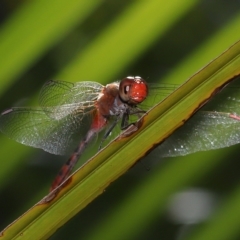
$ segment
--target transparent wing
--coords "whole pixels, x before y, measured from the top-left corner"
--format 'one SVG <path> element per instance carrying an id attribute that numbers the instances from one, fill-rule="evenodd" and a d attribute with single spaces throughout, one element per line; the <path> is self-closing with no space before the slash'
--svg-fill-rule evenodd
<path id="1" fill-rule="evenodd" d="M 224 89 L 211 99 L 204 107 L 204 110 L 206 105 L 207 109 L 223 112 L 240 112 L 239 104 L 240 102 L 240 81 L 237 77 L 237 79 L 231 82 L 231 84 L 227 85 Z M 158 103 L 165 98 L 180 86 L 180 85 L 175 84 L 163 83 L 150 83 L 149 86 L 149 95 L 145 101 L 142 104 L 138 105 L 144 108 L 144 109 L 148 109 Z"/>
<path id="2" fill-rule="evenodd" d="M 93 106 L 101 91 L 104 86 L 96 82 L 84 81 L 86 82 L 73 83 L 62 81 L 55 81 L 51 80 L 45 84 L 42 88 L 40 93 L 39 100 L 40 105 L 49 117 L 53 118 L 57 120 L 61 119 L 75 111 L 79 109 L 87 108 Z"/>
<path id="3" fill-rule="evenodd" d="M 177 130 L 159 146 L 156 150 L 159 156 L 164 157 L 170 157 L 181 156 L 200 151 L 204 151 L 214 149 L 222 148 L 226 147 L 240 143 L 240 121 L 235 119 L 231 118 L 228 113 L 208 112 L 201 112 L 201 111 L 197 113 L 180 128 Z"/>
<path id="4" fill-rule="evenodd" d="M 147 98 L 140 104 L 138 106 L 142 109 L 147 111 L 148 110 L 156 104 L 163 100 L 164 99 L 181 85 L 165 83 L 148 83 L 149 89 L 149 93 Z"/>
<path id="5" fill-rule="evenodd" d="M 222 148 L 240 143 L 240 120 L 230 116 L 235 115 L 240 116 L 240 92 L 239 81 L 235 81 L 225 88 L 208 102 L 204 107 L 185 123 L 182 127 L 177 130 L 159 146 L 156 150 L 159 156 L 166 157 L 171 157 L 190 154 L 199 151 L 203 151 Z"/>
<path id="6" fill-rule="evenodd" d="M 29 108 L 12 108 L 2 113 L 0 119 L 0 130 L 5 134 L 16 141 L 26 145 L 42 149 L 50 153 L 57 154 L 63 154 L 67 152 L 72 147 L 73 139 L 73 135 L 78 131 L 80 127 L 82 122 L 83 116 L 88 115 L 92 115 L 89 113 L 95 109 L 90 107 L 83 110 L 76 110 L 71 114 L 69 114 L 63 118 L 57 119 L 50 118 L 49 116 L 60 114 L 55 108 L 53 113 L 47 108 L 44 109 L 44 112 L 40 107 L 39 109 Z M 62 111 L 62 108 L 59 108 L 59 111 Z"/>

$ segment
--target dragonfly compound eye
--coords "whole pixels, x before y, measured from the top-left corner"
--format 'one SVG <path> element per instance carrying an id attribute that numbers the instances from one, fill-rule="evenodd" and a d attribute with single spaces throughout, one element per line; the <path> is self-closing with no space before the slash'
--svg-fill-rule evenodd
<path id="1" fill-rule="evenodd" d="M 148 94 L 148 86 L 145 80 L 138 76 L 132 77 L 132 75 L 121 80 L 119 88 L 119 94 L 121 99 L 125 102 L 129 104 L 136 105 L 140 103 L 145 100 Z"/>

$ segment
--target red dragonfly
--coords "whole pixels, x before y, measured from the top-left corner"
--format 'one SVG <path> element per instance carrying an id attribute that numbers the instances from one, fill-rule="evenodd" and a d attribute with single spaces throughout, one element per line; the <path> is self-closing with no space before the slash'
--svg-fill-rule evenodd
<path id="1" fill-rule="evenodd" d="M 76 149 L 62 168 L 51 186 L 51 190 L 53 190 L 63 183 L 68 177 L 89 142 L 102 130 L 106 127 L 106 130 L 100 145 L 100 149 L 103 142 L 110 134 L 116 125 L 120 122 L 121 129 L 126 129 L 131 125 L 130 116 L 135 115 L 138 120 L 144 112 L 138 105 L 142 103 L 147 97 L 150 89 L 145 80 L 138 76 L 134 77 L 127 77 L 118 82 L 111 83 L 105 86 L 95 82 L 86 82 L 72 83 L 61 81 L 49 81 L 43 87 L 40 93 L 40 108 L 18 107 L 8 109 L 1 114 L 0 121 L 0 130 L 11 138 L 23 144 L 42 149 L 50 153 L 57 154 L 65 154 L 68 150 L 70 146 L 77 146 Z M 226 88 L 214 97 L 213 101 L 209 103 L 196 114 L 182 127 L 174 133 L 158 147 L 158 155 L 163 157 L 185 155 L 193 152 L 226 147 L 240 142 L 240 118 L 236 111 L 239 107 L 239 89 Z M 90 118 L 90 126 L 80 144 L 73 145 L 74 135 L 78 135 L 84 128 L 84 119 L 88 121 Z M 160 86 L 154 85 L 155 89 L 165 90 L 169 91 L 174 90 L 177 86 L 164 84 Z M 224 101 L 223 105 L 219 99 Z"/>
<path id="2" fill-rule="evenodd" d="M 119 121 L 121 121 L 121 129 L 126 129 L 129 125 L 129 115 L 135 115 L 140 116 L 143 111 L 136 106 L 145 100 L 148 94 L 148 86 L 145 80 L 137 76 L 135 77 L 127 77 L 118 82 L 111 83 L 104 86 L 99 83 L 87 81 L 86 82 L 72 83 L 61 81 L 49 81 L 43 87 L 40 93 L 40 108 L 16 107 L 8 109 L 1 114 L 0 121 L 0 130 L 11 138 L 23 144 L 42 149 L 50 153 L 64 155 L 72 144 L 71 138 L 82 126 L 83 119 L 88 117 L 92 118 L 90 127 L 85 136 L 76 149 L 62 168 L 53 183 L 50 190 L 53 190 L 63 183 L 69 175 L 89 142 L 103 129 L 108 125 L 108 127 L 103 137 L 102 142 L 107 138 Z M 114 119 L 109 125 L 110 119 Z"/>

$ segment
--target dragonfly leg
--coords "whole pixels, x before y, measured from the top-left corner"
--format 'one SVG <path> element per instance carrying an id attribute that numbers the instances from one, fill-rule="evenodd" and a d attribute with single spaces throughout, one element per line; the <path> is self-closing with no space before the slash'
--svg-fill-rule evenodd
<path id="1" fill-rule="evenodd" d="M 129 128 L 131 125 L 135 125 L 137 123 L 135 122 L 129 124 L 129 115 L 137 115 L 139 119 L 143 116 L 140 114 L 143 114 L 147 112 L 140 109 L 137 109 L 137 111 L 131 113 L 127 112 L 123 114 L 121 125 L 121 130 L 125 130 Z"/>
<path id="2" fill-rule="evenodd" d="M 120 115 L 116 117 L 114 121 L 111 125 L 107 130 L 102 138 L 102 139 L 99 146 L 98 151 L 102 148 L 102 145 L 103 143 L 108 137 L 111 133 L 113 129 L 114 129 L 118 122 L 120 118 Z"/>
<path id="3" fill-rule="evenodd" d="M 123 114 L 121 125 L 121 130 L 123 130 L 127 128 L 128 128 L 129 124 L 130 126 L 129 121 L 129 112 L 127 112 Z"/>
<path id="4" fill-rule="evenodd" d="M 137 111 L 132 113 L 129 113 L 129 111 L 124 112 L 124 113 L 117 116 L 112 124 L 107 130 L 104 135 L 99 146 L 98 150 L 100 150 L 102 147 L 103 142 L 104 142 L 111 133 L 112 131 L 115 127 L 121 118 L 122 118 L 121 125 L 121 130 L 123 130 L 128 129 L 131 125 L 135 125 L 135 123 L 133 123 L 129 124 L 129 115 L 131 115 L 136 114 L 140 119 L 141 115 L 142 114 L 147 112 L 140 109 L 137 109 Z"/>

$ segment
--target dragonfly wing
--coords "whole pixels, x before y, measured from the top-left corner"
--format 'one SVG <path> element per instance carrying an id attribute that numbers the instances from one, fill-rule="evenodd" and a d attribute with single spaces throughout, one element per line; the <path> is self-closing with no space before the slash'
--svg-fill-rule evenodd
<path id="1" fill-rule="evenodd" d="M 199 151 L 204 151 L 213 149 L 217 149 L 226 147 L 240 143 L 240 121 L 235 119 L 231 118 L 228 113 L 206 112 L 201 111 L 197 113 L 182 126 L 178 129 L 168 138 L 156 149 L 157 154 L 162 157 L 170 157 L 181 156 L 185 155 Z"/>
<path id="2" fill-rule="evenodd" d="M 40 148 L 50 153 L 57 154 L 61 155 L 66 153 L 71 146 L 72 142 L 72 136 L 80 127 L 82 120 L 83 116 L 81 112 L 75 114 L 71 114 L 59 120 L 51 119 L 42 109 L 24 108 L 11 108 L 1 114 L 0 121 L 0 130 L 5 134 L 11 138 L 23 144 L 37 148 Z"/>
<path id="3" fill-rule="evenodd" d="M 39 98 L 40 105 L 49 117 L 56 119 L 60 119 L 76 111 L 94 106 L 94 104 L 98 97 L 103 87 L 104 86 L 96 82 L 85 81 L 85 82 L 72 83 L 63 81 L 57 81 L 51 80 L 44 85 L 41 90 Z"/>
<path id="4" fill-rule="evenodd" d="M 229 113 L 239 115 L 240 90 L 239 79 L 236 79 L 215 96 L 198 112 L 181 127 L 178 129 L 158 147 L 155 152 L 162 157 L 171 157 L 185 155 L 199 151 L 203 151 L 222 148 L 240 143 L 240 121 L 230 117 Z"/>

